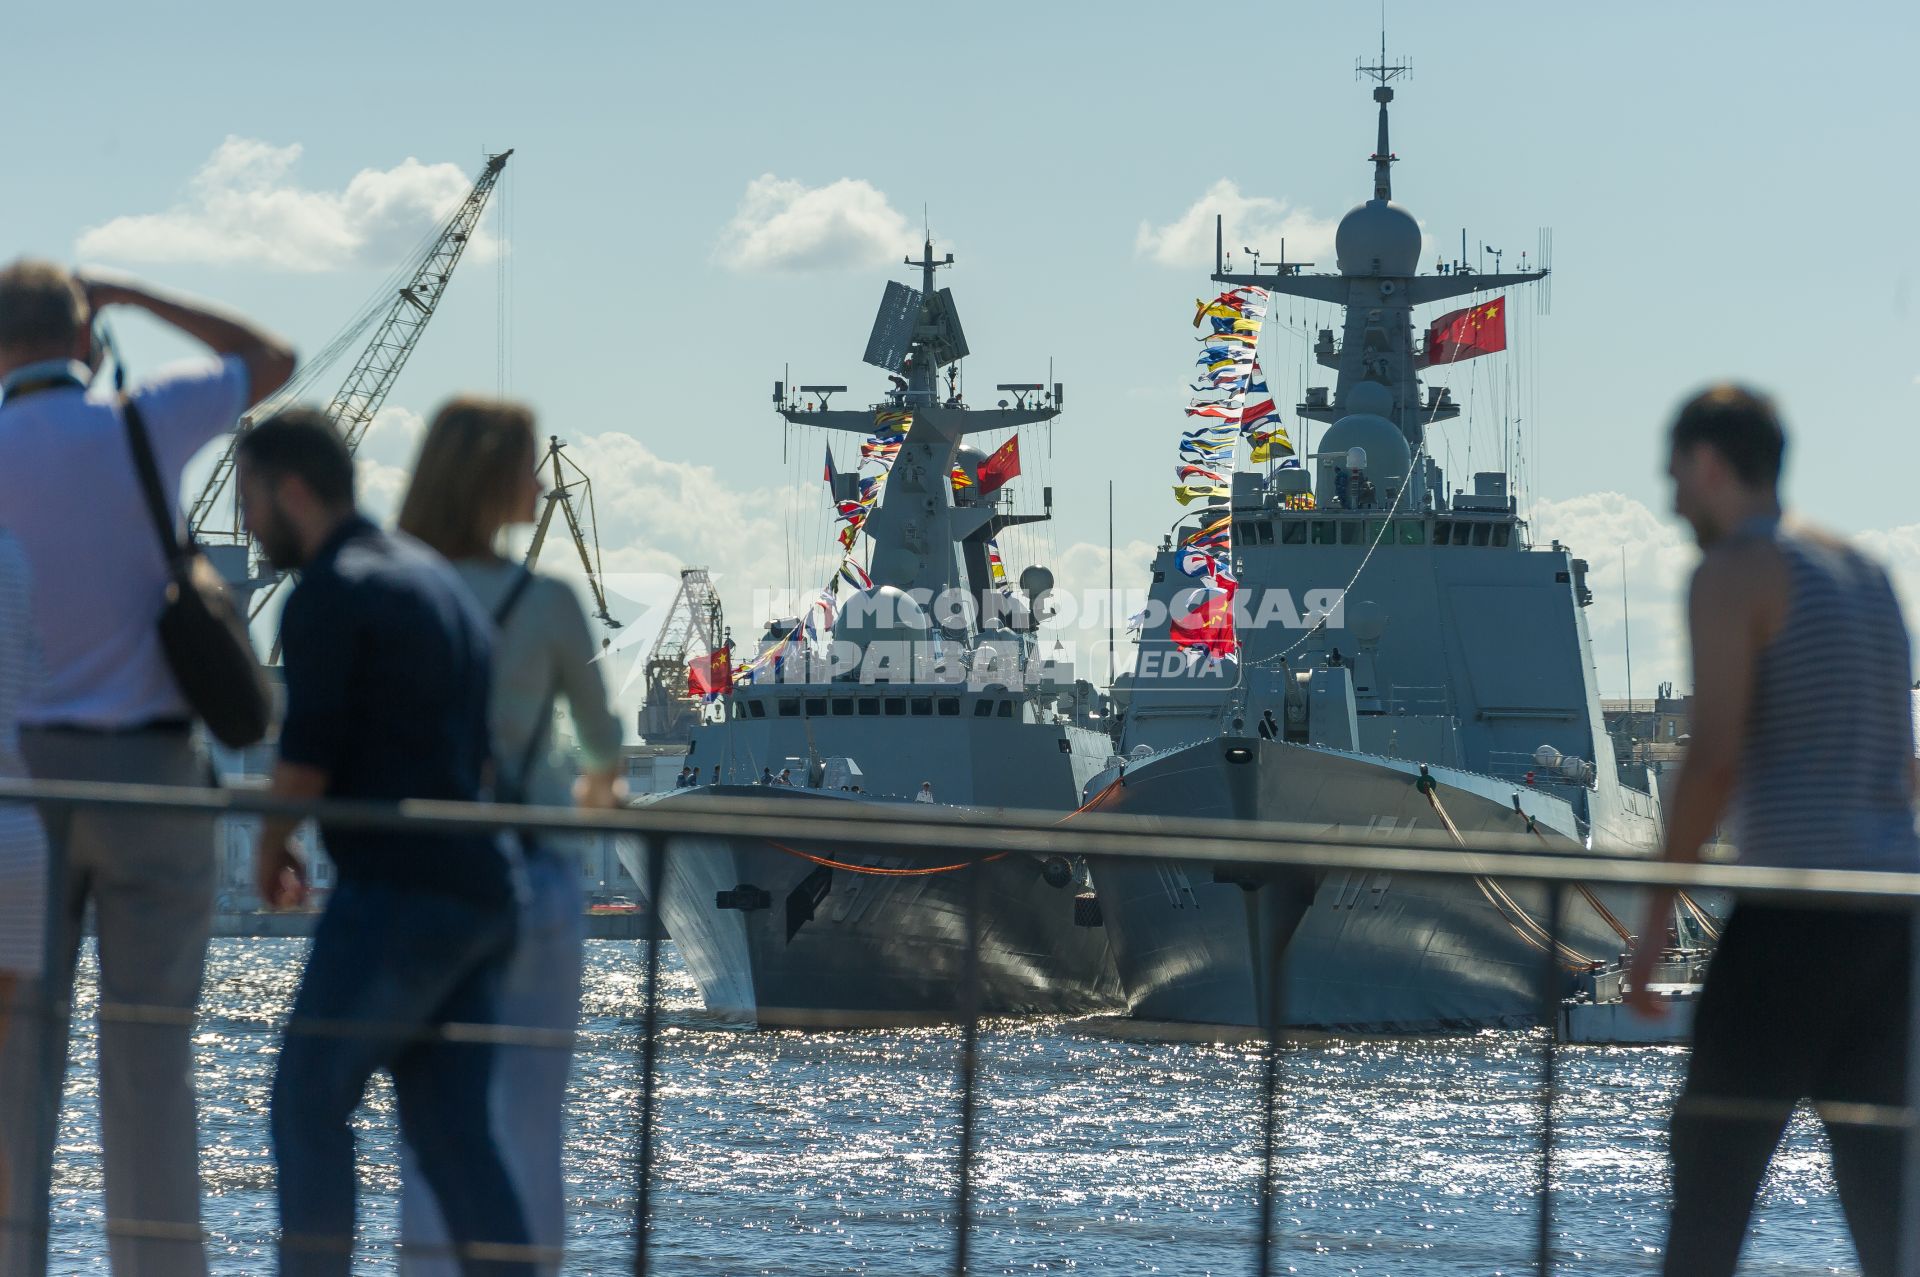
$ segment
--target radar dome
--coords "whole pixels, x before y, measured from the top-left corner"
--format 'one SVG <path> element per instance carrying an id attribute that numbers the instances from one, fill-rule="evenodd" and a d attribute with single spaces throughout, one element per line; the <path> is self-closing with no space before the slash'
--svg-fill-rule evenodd
<path id="1" fill-rule="evenodd" d="M 874 642 L 925 642 L 929 634 L 930 623 L 925 610 L 906 592 L 893 586 L 884 585 L 852 595 L 842 608 L 833 627 L 833 639 L 863 645 Z"/>
<path id="2" fill-rule="evenodd" d="M 1389 492 L 1403 488 L 1411 467 L 1411 451 L 1405 437 L 1394 423 L 1382 416 L 1364 413 L 1350 413 L 1334 423 L 1320 439 L 1317 451 L 1320 455 L 1317 486 L 1321 503 L 1328 504 L 1336 491 L 1334 475 L 1352 449 L 1361 449 L 1367 457 L 1365 475 L 1383 502 Z"/>
<path id="3" fill-rule="evenodd" d="M 975 446 L 963 443 L 958 448 L 956 454 L 956 464 L 973 484 L 977 485 L 979 481 L 979 466 L 987 460 L 987 454 Z"/>
<path id="4" fill-rule="evenodd" d="M 1391 417 L 1394 403 L 1392 390 L 1381 383 L 1372 381 L 1361 381 L 1349 387 L 1343 407 L 1347 413 Z"/>
<path id="5" fill-rule="evenodd" d="M 1354 207 L 1341 219 L 1336 232 L 1336 255 L 1340 273 L 1350 275 L 1412 276 L 1417 271 L 1423 235 L 1415 218 L 1400 206 L 1385 200 L 1375 199 Z"/>

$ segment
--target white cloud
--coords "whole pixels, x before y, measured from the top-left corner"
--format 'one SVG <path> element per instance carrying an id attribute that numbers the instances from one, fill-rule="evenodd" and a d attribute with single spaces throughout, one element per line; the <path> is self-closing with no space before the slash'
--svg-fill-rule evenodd
<path id="1" fill-rule="evenodd" d="M 716 248 L 715 259 L 738 271 L 767 270 L 805 271 L 885 264 L 915 244 L 916 236 L 908 221 L 890 205 L 885 195 L 867 181 L 847 177 L 818 188 L 768 173 L 750 181 L 739 207 Z"/>
<path id="2" fill-rule="evenodd" d="M 259 266 L 292 271 L 318 272 L 360 265 L 388 266 L 408 253 L 431 228 L 445 219 L 470 190 L 473 178 L 455 163 L 424 164 L 411 157 L 388 169 L 362 169 L 339 191 L 305 189 L 297 184 L 293 173 L 303 149 L 297 144 L 278 147 L 260 140 L 229 136 L 189 181 L 184 200 L 164 212 L 125 215 L 82 232 L 75 247 L 82 259 L 135 263 L 186 263 Z M 467 250 L 483 260 L 496 252 L 496 242 L 481 228 Z"/>
<path id="3" fill-rule="evenodd" d="M 1633 694 L 1648 697 L 1663 680 L 1684 688 L 1690 684 L 1689 656 L 1685 636 L 1684 604 L 1687 581 L 1699 555 L 1689 532 L 1675 518 L 1659 514 L 1640 501 L 1617 492 L 1602 492 L 1560 500 L 1540 500 L 1533 511 L 1532 532 L 1537 545 L 1559 540 L 1589 564 L 1588 581 L 1596 600 L 1585 612 L 1602 694 L 1619 697 L 1627 692 L 1627 621 L 1631 620 Z M 1623 573 L 1625 582 L 1626 615 L 1622 607 Z"/>
<path id="4" fill-rule="evenodd" d="M 1885 530 L 1878 530 L 1859 533 L 1854 539 L 1865 550 L 1887 566 L 1903 606 L 1910 634 L 1920 635 L 1920 524 L 1908 524 Z"/>
<path id="5" fill-rule="evenodd" d="M 1208 265 L 1213 259 L 1215 215 L 1223 216 L 1226 249 L 1232 254 L 1247 246 L 1261 251 L 1263 261 L 1278 261 L 1283 237 L 1288 261 L 1332 262 L 1337 219 L 1319 217 L 1282 199 L 1244 195 L 1234 181 L 1222 178 L 1173 222 L 1158 227 L 1143 221 L 1136 232 L 1135 253 L 1160 265 L 1192 269 Z"/>
<path id="6" fill-rule="evenodd" d="M 1621 605 L 1624 549 L 1628 609 L 1631 615 L 1634 694 L 1650 695 L 1660 681 L 1671 680 L 1684 689 L 1692 683 L 1686 637 L 1685 599 L 1689 578 L 1699 555 L 1689 530 L 1674 517 L 1657 514 L 1640 501 L 1612 492 L 1537 503 L 1532 528 L 1537 543 L 1557 538 L 1590 563 L 1588 579 L 1597 601 L 1585 611 L 1603 693 L 1622 696 L 1626 689 L 1626 624 Z M 1858 533 L 1852 538 L 1865 551 L 1887 566 L 1901 598 L 1910 631 L 1920 635 L 1920 523 Z"/>

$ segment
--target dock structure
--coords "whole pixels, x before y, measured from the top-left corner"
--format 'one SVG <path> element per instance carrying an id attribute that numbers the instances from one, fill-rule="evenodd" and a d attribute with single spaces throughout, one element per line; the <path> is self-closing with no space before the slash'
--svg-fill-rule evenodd
<path id="1" fill-rule="evenodd" d="M 1487 857 L 1499 857 L 1501 874 L 1540 886 L 1555 903 L 1590 885 L 1739 892 L 1742 897 L 1839 909 L 1920 913 L 1920 881 L 1903 873 L 1749 868 L 1720 864 L 1686 866 L 1544 850 L 1535 844 L 1483 840 L 1465 848 L 1406 835 L 1390 843 L 1299 828 L 1196 821 L 1176 834 L 1131 818 L 1094 813 L 1063 823 L 1055 813 L 1008 812 L 990 826 L 935 808 L 814 815 L 761 799 L 723 799 L 607 812 L 427 801 L 287 804 L 258 792 L 0 780 L 0 802 L 219 816 L 277 814 L 312 816 L 337 824 L 427 833 L 510 828 L 637 838 L 649 845 L 650 890 L 657 890 L 666 861 L 707 836 L 795 838 L 834 843 L 848 856 L 920 854 L 970 865 L 995 857 L 1100 854 L 1210 867 L 1241 874 L 1356 872 L 1451 876 L 1483 872 Z M 633 1105 L 633 1274 L 673 1270 L 656 1248 L 660 1147 L 658 1067 L 662 1022 L 661 933 L 656 926 L 642 940 L 643 972 L 634 1019 L 639 1028 Z M 976 1161 L 993 1134 L 979 1119 L 979 1002 L 965 998 L 954 1010 L 959 1027 L 957 1137 L 948 1221 L 952 1273 L 966 1274 L 976 1222 L 973 1186 Z M 1257 1121 L 1264 1153 L 1249 1271 L 1269 1275 L 1282 1262 L 1275 1195 L 1287 1169 L 1278 1144 L 1288 1083 L 1281 1028 L 1272 1027 L 1263 1042 Z M 1534 1272 L 1548 1274 L 1564 1256 L 1556 1241 L 1557 1107 L 1562 1099 L 1561 1034 L 1548 1031 L 1530 1036 L 1539 1061 L 1533 1159 L 1537 1176 Z M 1909 1156 L 1904 1198 L 1903 1277 L 1920 1269 L 1920 1156 Z M 1858 1106 L 1844 1121 L 1898 1128 L 1912 1147 L 1920 1136 L 1910 1103 L 1894 1109 Z M 1561 1017 L 1559 969 L 1549 945 L 1540 968 L 1540 1024 L 1554 1026 Z M 532 1036 L 507 1025 L 452 1025 L 446 1031 L 468 1041 L 527 1043 Z M 39 1183 L 40 1209 L 6 1226 L 34 1232 L 42 1254 L 48 1230 L 48 1184 Z M 962 924 L 972 952 L 989 918 L 975 892 Z M 42 997 L 19 1010 L 64 1025 L 71 1009 Z M 1544 922 L 1556 936 L 1566 908 L 1555 905 Z M 139 1221 L 108 1219 L 107 1230 L 139 1228 Z M 138 1016 L 139 1008 L 115 1007 L 115 1015 Z"/>

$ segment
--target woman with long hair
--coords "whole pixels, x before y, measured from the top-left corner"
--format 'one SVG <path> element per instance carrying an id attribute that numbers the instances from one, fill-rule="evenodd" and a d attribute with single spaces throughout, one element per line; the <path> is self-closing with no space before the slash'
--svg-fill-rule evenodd
<path id="1" fill-rule="evenodd" d="M 506 801 L 563 805 L 569 797 L 569 776 L 552 754 L 549 738 L 556 699 L 564 696 L 575 726 L 583 768 L 571 795 L 580 806 L 613 807 L 619 800 L 620 722 L 610 709 L 585 611 L 570 586 L 502 557 L 497 548 L 507 525 L 533 523 L 541 496 L 534 415 L 521 404 L 462 396 L 439 409 L 422 443 L 398 527 L 446 556 L 496 625 L 490 721 L 498 796 Z M 579 1013 L 585 904 L 575 854 L 561 842 L 539 834 L 524 838 L 530 896 L 500 1009 L 501 1024 L 573 1034 Z M 563 1108 L 571 1055 L 564 1045 L 510 1045 L 497 1050 L 493 1084 L 495 1132 L 519 1190 L 534 1244 L 545 1251 L 541 1272 L 558 1272 L 564 1231 Z M 411 1277 L 459 1273 L 438 1207 L 423 1176 L 414 1172 L 410 1152 L 403 1155 L 402 1268 Z"/>

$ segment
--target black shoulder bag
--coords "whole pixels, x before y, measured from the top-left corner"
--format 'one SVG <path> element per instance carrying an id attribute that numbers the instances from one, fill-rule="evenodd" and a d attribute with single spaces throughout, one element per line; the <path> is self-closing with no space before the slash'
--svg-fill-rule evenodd
<path id="1" fill-rule="evenodd" d="M 125 399 L 121 410 L 136 468 L 168 568 L 169 584 L 157 625 L 163 656 L 186 701 L 217 739 L 229 747 L 242 748 L 264 739 L 271 720 L 271 694 L 266 676 L 252 646 L 247 624 L 218 572 L 190 535 L 183 541 L 176 533 L 146 427 L 134 402 Z"/>

